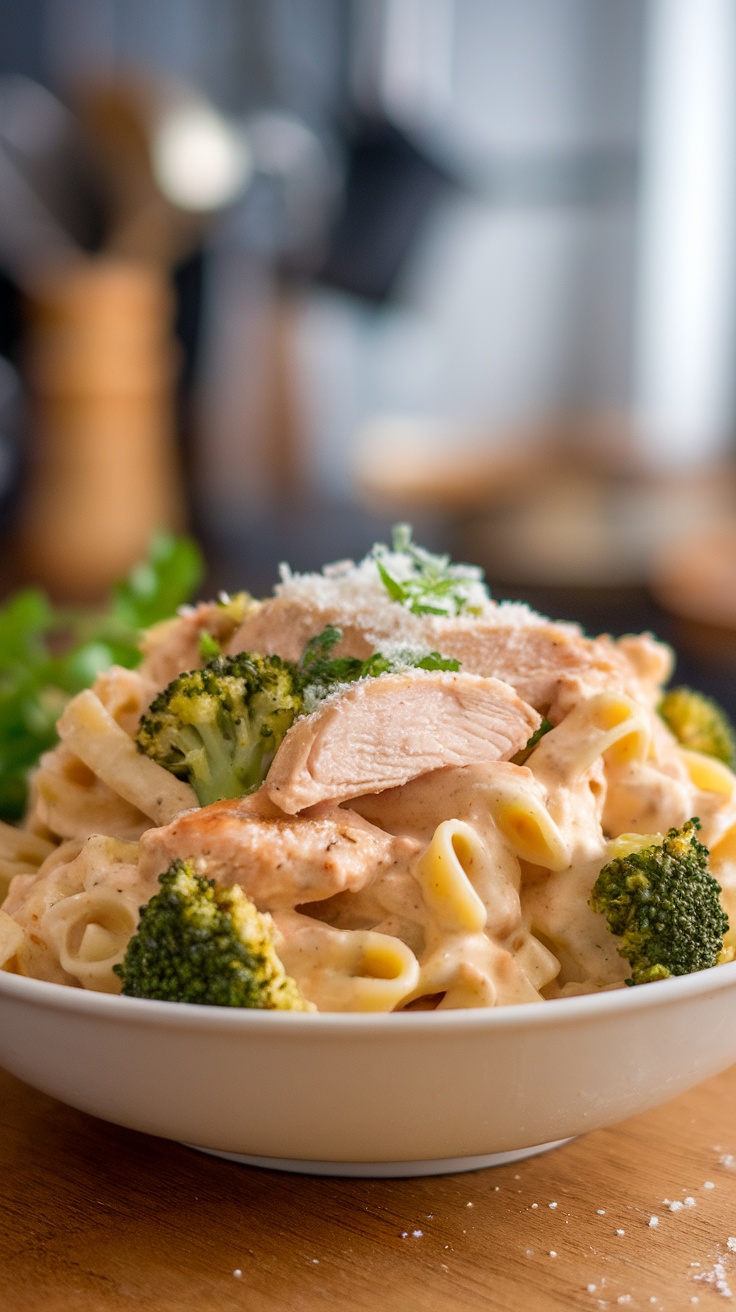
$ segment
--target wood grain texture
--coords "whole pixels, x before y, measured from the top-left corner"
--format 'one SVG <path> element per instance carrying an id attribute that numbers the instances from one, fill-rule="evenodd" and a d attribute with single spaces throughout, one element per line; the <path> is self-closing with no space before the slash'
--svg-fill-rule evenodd
<path id="1" fill-rule="evenodd" d="M 398 1181 L 317 1179 L 241 1167 L 78 1114 L 0 1072 L 0 1308 L 5 1312 L 125 1312 L 138 1306 L 154 1312 L 369 1310 L 373 1312 L 481 1312 L 541 1312 L 629 1308 L 679 1312 L 728 1306 L 712 1282 L 695 1280 L 721 1261 L 736 1298 L 736 1256 L 726 1241 L 736 1234 L 736 1171 L 726 1157 L 736 1153 L 736 1067 L 682 1098 L 612 1129 L 596 1132 L 549 1154 L 501 1168 L 456 1176 Z M 680 1201 L 692 1196 L 694 1203 L 672 1213 L 662 1200 Z"/>

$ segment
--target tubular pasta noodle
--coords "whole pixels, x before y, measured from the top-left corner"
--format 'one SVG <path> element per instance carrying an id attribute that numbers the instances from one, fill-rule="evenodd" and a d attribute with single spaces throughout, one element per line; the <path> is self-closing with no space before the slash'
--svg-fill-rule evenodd
<path id="1" fill-rule="evenodd" d="M 6 911 L 19 924 L 24 939 L 15 955 L 18 973 L 38 978 L 110 991 L 117 988 L 116 977 L 90 963 L 84 980 L 65 965 L 73 961 L 76 941 L 73 937 L 62 953 L 60 940 L 55 927 L 57 918 L 63 922 L 68 912 L 63 909 L 84 906 L 75 899 L 82 895 L 123 897 L 132 912 L 125 922 L 124 947 L 137 922 L 137 908 L 154 890 L 143 887 L 137 869 L 138 845 L 120 842 L 107 836 L 97 835 L 83 843 L 66 842 L 52 853 L 36 875 L 21 876 L 14 881 L 5 904 Z M 113 923 L 123 927 L 122 918 L 110 920 L 112 909 L 108 901 L 108 921 L 96 922 L 92 912 L 89 923 L 98 923 L 112 933 Z M 80 941 L 86 926 L 82 925 Z M 99 983 L 86 982 L 99 978 Z"/>
<path id="2" fill-rule="evenodd" d="M 510 780 L 502 779 L 494 782 L 489 794 L 489 807 L 494 821 L 506 841 L 516 855 L 529 863 L 554 871 L 560 871 L 569 864 L 570 856 L 568 848 L 559 829 L 546 808 L 530 789 L 526 789 Z"/>
<path id="3" fill-rule="evenodd" d="M 540 990 L 549 984 L 558 975 L 560 968 L 560 964 L 553 952 L 536 938 L 532 932 L 524 935 L 523 942 L 515 949 L 514 956 L 517 964 L 525 974 L 533 988 Z"/>
<path id="4" fill-rule="evenodd" d="M 136 902 L 111 888 L 99 887 L 93 890 L 78 893 L 57 903 L 46 912 L 39 926 L 50 947 L 55 951 L 62 969 L 87 989 L 118 993 L 122 984 L 111 968 L 123 960 L 127 944 L 136 927 L 138 918 Z"/>
<path id="5" fill-rule="evenodd" d="M 11 880 L 18 875 L 35 873 L 46 858 L 54 849 L 54 844 L 43 838 L 25 829 L 19 829 L 0 820 L 0 907 L 6 897 Z"/>
<path id="6" fill-rule="evenodd" d="M 462 961 L 438 1005 L 437 1009 L 462 1009 L 494 1006 L 497 998 L 497 991 L 493 980 L 479 968 L 467 962 Z"/>
<path id="7" fill-rule="evenodd" d="M 13 969 L 13 961 L 24 940 L 24 934 L 17 922 L 0 909 L 0 969 L 8 971 Z"/>
<path id="8" fill-rule="evenodd" d="M 138 752 L 134 743 L 125 731 L 116 722 L 91 690 L 84 690 L 68 703 L 57 726 L 60 737 L 66 746 L 115 792 L 152 819 L 158 826 L 168 824 L 179 812 L 198 806 L 197 798 L 191 788 L 148 757 Z"/>
<path id="9" fill-rule="evenodd" d="M 43 756 L 31 782 L 31 800 L 28 823 L 35 828 L 41 827 L 65 839 L 77 838 L 83 839 L 100 832 L 126 841 L 136 841 L 151 824 L 150 818 L 111 789 L 78 758 L 63 745 L 59 745 Z"/>
<path id="10" fill-rule="evenodd" d="M 338 930 L 298 913 L 276 913 L 273 918 L 283 939 L 277 950 L 287 972 L 295 978 L 305 996 L 322 1011 L 386 1012 L 395 1009 L 415 987 L 419 978 L 419 963 L 409 947 L 399 939 L 370 930 Z"/>
<path id="11" fill-rule="evenodd" d="M 114 665 L 97 675 L 92 690 L 112 717 L 132 739 L 135 735 L 140 719 L 156 693 L 156 687 L 142 678 L 139 672 Z"/>
<path id="12" fill-rule="evenodd" d="M 448 930 L 482 931 L 487 921 L 487 908 L 470 881 L 468 871 L 474 864 L 482 865 L 488 858 L 483 844 L 472 826 L 461 820 L 445 820 L 438 826 L 427 850 L 419 862 L 418 874 L 426 904 L 441 927 Z"/>
<path id="13" fill-rule="evenodd" d="M 23 864 L 36 870 L 54 849 L 55 845 L 48 840 L 26 829 L 20 829 L 0 820 L 0 858 L 7 861 Z"/>
<path id="14" fill-rule="evenodd" d="M 462 961 L 444 996 L 438 1005 L 438 1009 L 451 1009 L 521 1003 L 543 1000 L 540 989 L 551 983 L 559 972 L 559 963 L 556 957 L 530 934 L 526 934 L 522 946 L 511 951 L 497 947 L 491 960 L 490 970 L 486 971 L 471 962 Z"/>
<path id="15" fill-rule="evenodd" d="M 418 984 L 405 1002 L 443 993 L 439 1006 L 448 1009 L 522 1003 L 541 1000 L 540 988 L 554 979 L 559 970 L 559 963 L 554 955 L 525 933 L 519 947 L 513 950 L 492 941 L 485 935 L 479 934 L 443 936 L 421 963 Z"/>
<path id="16" fill-rule="evenodd" d="M 719 867 L 726 862 L 736 863 L 736 823 L 730 827 L 710 849 L 711 865 Z"/>
<path id="17" fill-rule="evenodd" d="M 684 762 L 690 778 L 695 787 L 702 791 L 718 793 L 729 796 L 733 794 L 736 779 L 728 767 L 718 759 L 689 749 L 679 748 L 679 754 Z"/>
<path id="18" fill-rule="evenodd" d="M 602 755 L 609 764 L 622 764 L 646 758 L 651 743 L 651 730 L 646 711 L 632 699 L 622 694 L 605 692 L 589 698 L 574 707 L 559 724 L 543 737 L 526 762 L 536 776 L 544 780 L 549 772 L 557 779 L 573 780 L 587 769 Z"/>

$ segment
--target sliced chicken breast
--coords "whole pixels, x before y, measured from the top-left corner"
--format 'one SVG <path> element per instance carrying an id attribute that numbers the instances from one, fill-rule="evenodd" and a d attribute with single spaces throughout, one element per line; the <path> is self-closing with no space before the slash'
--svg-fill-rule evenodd
<path id="1" fill-rule="evenodd" d="M 228 651 L 249 650 L 298 662 L 307 643 L 328 625 L 340 626 L 344 637 L 332 654 L 354 656 L 364 659 L 374 651 L 401 644 L 437 651 L 460 662 L 463 672 L 497 678 L 509 684 L 536 710 L 557 722 L 568 710 L 571 699 L 605 688 L 619 688 L 651 699 L 651 692 L 642 688 L 642 652 L 618 644 L 606 635 L 591 640 L 574 624 L 550 622 L 521 606 L 490 603 L 484 615 L 449 618 L 427 615 L 415 615 L 393 602 L 366 604 L 363 610 L 339 602 L 318 604 L 307 598 L 277 596 L 263 603 L 259 610 L 248 616 L 229 642 Z M 665 675 L 669 661 L 669 650 L 651 640 L 648 651 L 649 665 Z"/>
<path id="2" fill-rule="evenodd" d="M 359 681 L 323 704 L 316 712 L 295 722 L 276 753 L 264 786 L 270 798 L 286 813 L 294 814 L 323 801 L 341 801 L 405 784 L 410 779 L 445 766 L 460 766 L 509 758 L 523 746 L 541 721 L 536 712 L 516 695 L 513 688 L 499 680 L 463 673 L 409 670 Z"/>
<path id="3" fill-rule="evenodd" d="M 205 634 L 223 648 L 232 638 L 234 630 L 240 627 L 238 619 L 257 612 L 261 604 L 244 593 L 229 603 L 209 602 L 183 609 L 176 617 L 162 622 L 145 631 L 141 646 L 144 658 L 138 672 L 155 690 L 163 688 L 180 673 L 201 667 L 205 659 L 202 650 L 202 639 Z"/>
<path id="4" fill-rule="evenodd" d="M 365 659 L 375 651 L 375 646 L 364 633 L 360 625 L 347 623 L 334 607 L 320 608 L 303 601 L 275 597 L 265 600 L 259 609 L 245 619 L 228 643 L 228 652 L 252 651 L 261 654 L 275 654 L 286 660 L 298 662 L 310 640 L 332 624 L 342 629 L 343 641 L 331 651 L 333 656 L 350 655 Z"/>
<path id="5" fill-rule="evenodd" d="M 413 858 L 420 848 L 414 841 L 386 834 L 355 813 L 328 806 L 307 817 L 291 818 L 274 806 L 262 791 L 249 797 L 216 803 L 181 815 L 168 826 L 146 831 L 140 846 L 140 869 L 143 879 L 161 875 L 175 858 L 205 860 L 208 876 L 227 886 L 237 882 L 261 910 L 272 910 L 325 899 L 344 891 L 356 891 L 381 871 Z"/>

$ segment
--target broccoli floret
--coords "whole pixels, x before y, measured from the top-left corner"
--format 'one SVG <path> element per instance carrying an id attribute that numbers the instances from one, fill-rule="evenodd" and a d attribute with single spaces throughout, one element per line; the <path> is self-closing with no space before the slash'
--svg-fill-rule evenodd
<path id="1" fill-rule="evenodd" d="M 401 649 L 388 656 L 377 652 L 366 660 L 351 657 L 331 659 L 329 654 L 342 637 L 340 630 L 330 626 L 308 643 L 299 666 L 275 656 L 262 656 L 247 652 L 211 659 L 201 668 L 178 675 L 153 701 L 141 720 L 135 740 L 140 751 L 192 786 L 201 805 L 245 795 L 256 790 L 264 780 L 281 741 L 297 717 L 313 711 L 320 702 L 342 684 L 406 668 L 458 670 L 459 662 L 436 653 Z"/>
<path id="2" fill-rule="evenodd" d="M 277 749 L 296 716 L 303 712 L 303 701 L 296 667 L 276 656 L 260 656 L 245 652 L 212 660 L 202 668 L 179 675 L 154 700 L 142 719 L 136 737 L 137 748 L 175 775 L 191 784 L 202 805 L 254 792 L 263 781 Z"/>
<path id="3" fill-rule="evenodd" d="M 293 979 L 287 975 L 275 951 L 273 925 L 269 916 L 259 913 L 238 884 L 224 889 L 195 871 L 190 861 L 175 860 L 159 880 L 161 888 L 142 909 L 138 928 L 128 944 L 123 962 L 113 968 L 123 982 L 122 993 L 127 996 L 219 1006 L 269 1009 L 312 1010 Z"/>
<path id="4" fill-rule="evenodd" d="M 660 836 L 623 838 L 616 841 L 621 853 L 604 866 L 595 883 L 590 900 L 592 910 L 605 914 L 609 931 L 623 940 L 618 952 L 630 962 L 632 974 L 627 984 L 639 984 L 700 970 L 718 964 L 729 922 L 719 903 L 720 886 L 708 870 L 709 850 L 695 837 L 701 823 L 694 817 L 680 830 L 671 828 L 664 838 Z"/>
<path id="5" fill-rule="evenodd" d="M 659 706 L 659 712 L 675 737 L 683 747 L 712 756 L 724 762 L 733 770 L 736 766 L 736 735 L 728 716 L 715 701 L 703 694 L 687 687 L 682 686 L 671 689 L 664 694 Z"/>

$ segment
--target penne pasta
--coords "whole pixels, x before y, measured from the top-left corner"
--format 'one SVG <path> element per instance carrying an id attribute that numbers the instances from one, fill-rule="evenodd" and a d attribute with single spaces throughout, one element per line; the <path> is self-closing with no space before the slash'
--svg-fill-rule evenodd
<path id="1" fill-rule="evenodd" d="M 569 864 L 570 855 L 562 835 L 547 809 L 531 791 L 506 781 L 501 785 L 495 784 L 489 795 L 489 802 L 491 814 L 497 826 L 514 853 L 523 860 L 531 864 L 555 871 L 563 869 Z"/>
<path id="2" fill-rule="evenodd" d="M 486 907 L 473 886 L 471 877 L 473 870 L 487 860 L 487 855 L 475 830 L 468 823 L 458 820 L 449 820 L 441 823 L 436 830 L 429 847 L 419 863 L 418 874 L 425 900 L 437 923 L 447 930 L 481 931 L 484 927 L 487 919 Z"/>
<path id="3" fill-rule="evenodd" d="M 40 929 L 45 939 L 57 956 L 61 969 L 85 988 L 114 993 L 120 992 L 120 981 L 111 968 L 123 960 L 128 942 L 136 927 L 138 914 L 134 899 L 110 888 L 100 887 L 78 893 L 59 901 L 46 912 L 40 921 Z"/>
<path id="4" fill-rule="evenodd" d="M 340 931 L 295 913 L 284 913 L 273 916 L 281 937 L 279 954 L 286 970 L 297 982 L 304 995 L 322 1011 L 391 1011 L 397 1007 L 416 985 L 419 977 L 419 965 L 413 953 L 400 939 L 368 930 Z"/>

